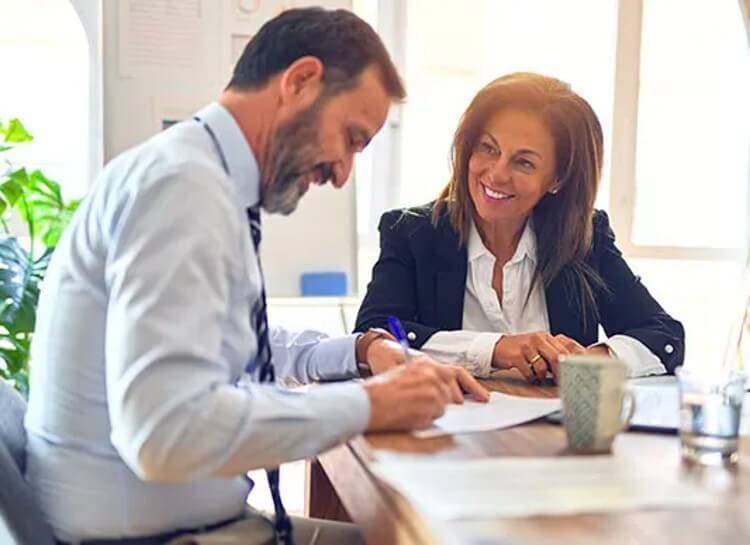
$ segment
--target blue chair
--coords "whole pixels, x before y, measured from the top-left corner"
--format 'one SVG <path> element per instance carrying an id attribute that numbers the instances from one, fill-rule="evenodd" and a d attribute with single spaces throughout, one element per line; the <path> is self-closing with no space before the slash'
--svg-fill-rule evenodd
<path id="1" fill-rule="evenodd" d="M 56 541 L 49 525 L 45 519 L 29 485 L 24 478 L 25 470 L 25 459 L 26 437 L 23 420 L 26 409 L 26 402 L 12 387 L 0 379 L 0 484 L 0 512 L 7 527 L 18 545 L 55 545 Z"/>

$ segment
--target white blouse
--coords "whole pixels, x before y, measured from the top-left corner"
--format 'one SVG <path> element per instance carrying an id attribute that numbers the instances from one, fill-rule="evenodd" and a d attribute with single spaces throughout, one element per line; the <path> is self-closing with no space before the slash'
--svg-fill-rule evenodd
<path id="1" fill-rule="evenodd" d="M 524 305 L 536 264 L 536 239 L 531 222 L 527 223 L 514 255 L 503 267 L 502 307 L 492 286 L 495 257 L 484 245 L 473 222 L 467 243 L 468 262 L 463 313 L 462 330 L 437 332 L 422 346 L 421 350 L 439 361 L 462 365 L 476 376 L 485 377 L 493 372 L 491 364 L 495 346 L 504 334 L 519 334 L 550 330 L 545 294 L 541 283 L 537 282 L 530 296 L 528 303 Z M 628 335 L 613 335 L 604 343 L 615 355 L 626 363 L 629 377 L 635 377 L 666 373 L 666 369 L 657 357 L 643 343 Z"/>

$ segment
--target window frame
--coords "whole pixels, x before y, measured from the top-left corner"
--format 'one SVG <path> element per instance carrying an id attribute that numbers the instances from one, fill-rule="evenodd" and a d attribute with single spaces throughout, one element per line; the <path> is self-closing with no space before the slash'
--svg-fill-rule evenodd
<path id="1" fill-rule="evenodd" d="M 386 121 L 382 129 L 373 142 L 370 156 L 373 180 L 380 180 L 377 192 L 369 185 L 369 195 L 363 195 L 369 201 L 366 236 L 376 232 L 380 212 L 397 206 L 400 183 L 401 144 L 402 128 L 401 119 L 402 107 L 401 103 L 393 103 L 391 107 Z M 386 46 L 393 62 L 400 74 L 404 73 L 405 64 L 407 11 L 406 0 L 369 0 L 376 3 L 376 20 L 371 22 Z M 355 10 L 361 4 L 367 4 L 368 0 L 355 0 Z"/>
<path id="2" fill-rule="evenodd" d="M 747 249 L 739 248 L 664 246 L 635 244 L 632 239 L 636 200 L 636 178 L 638 111 L 643 9 L 643 0 L 620 1 L 618 5 L 615 82 L 615 91 L 613 112 L 610 193 L 609 203 L 613 227 L 618 236 L 618 245 L 627 257 L 681 260 L 741 260 L 745 255 Z M 741 10 L 745 17 L 746 29 L 748 25 L 747 15 L 750 5 L 750 0 L 739 0 Z M 748 164 L 748 198 L 746 204 L 746 214 L 750 215 L 750 158 Z M 750 232 L 745 240 L 750 241 Z"/>
<path id="3" fill-rule="evenodd" d="M 402 103 L 392 103 L 386 122 L 367 150 L 357 159 L 368 161 L 369 180 L 367 184 L 362 184 L 364 175 L 355 168 L 354 177 L 356 182 L 354 202 L 355 210 L 355 222 L 357 226 L 356 247 L 357 263 L 356 294 L 363 295 L 370 278 L 370 256 L 377 256 L 379 246 L 378 225 L 381 212 L 398 207 L 401 182 L 400 176 L 402 128 Z M 378 33 L 388 50 L 392 60 L 400 74 L 405 74 L 406 31 L 407 25 L 407 0 L 353 0 L 353 10 L 367 19 L 371 19 L 374 13 L 375 20 L 368 20 Z M 364 222 L 357 216 L 365 214 Z M 372 2 L 376 4 L 373 10 Z"/>

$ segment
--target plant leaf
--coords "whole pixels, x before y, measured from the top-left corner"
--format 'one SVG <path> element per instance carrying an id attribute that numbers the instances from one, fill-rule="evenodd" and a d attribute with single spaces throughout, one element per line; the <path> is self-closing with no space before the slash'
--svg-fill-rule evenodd
<path id="1" fill-rule="evenodd" d="M 20 245 L 15 237 L 2 237 L 0 241 L 0 292 L 0 323 L 10 336 L 17 338 L 17 334 L 31 334 L 34 328 L 36 315 L 36 307 L 39 295 L 40 283 L 39 275 L 34 274 L 34 263 L 30 261 L 27 251 Z"/>
<path id="2" fill-rule="evenodd" d="M 52 201 L 62 205 L 63 201 L 59 183 L 48 178 L 39 170 L 35 170 L 29 175 L 30 187 L 33 193 L 47 196 Z"/>
<path id="3" fill-rule="evenodd" d="M 27 223 L 32 222 L 35 227 L 35 238 L 39 240 L 47 247 L 54 247 L 58 241 L 78 205 L 78 201 L 73 201 L 66 203 L 63 199 L 60 186 L 57 182 L 48 178 L 40 170 L 34 170 L 28 177 L 28 182 L 25 193 L 25 200 L 16 200 L 14 206 L 21 216 Z"/>
<path id="4" fill-rule="evenodd" d="M 15 177 L 9 177 L 9 179 L 0 185 L 0 191 L 9 205 L 13 206 L 23 193 L 23 187 Z"/>
<path id="5" fill-rule="evenodd" d="M 8 177 L 8 181 L 12 181 L 19 185 L 21 188 L 25 188 L 29 186 L 30 182 L 29 176 L 25 168 L 20 168 L 10 172 L 7 176 Z"/>
<path id="6" fill-rule="evenodd" d="M 14 118 L 9 121 L 8 125 L 0 128 L 0 129 L 4 135 L 4 142 L 16 143 L 29 142 L 33 140 L 33 136 L 29 133 L 19 119 Z"/>

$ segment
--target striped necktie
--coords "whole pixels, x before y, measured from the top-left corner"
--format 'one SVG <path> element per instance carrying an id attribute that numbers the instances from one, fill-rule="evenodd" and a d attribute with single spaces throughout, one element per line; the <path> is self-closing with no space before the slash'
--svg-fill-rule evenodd
<path id="1" fill-rule="evenodd" d="M 252 323 L 255 329 L 257 340 L 257 354 L 254 360 L 249 363 L 246 370 L 250 375 L 258 369 L 260 382 L 275 382 L 275 373 L 271 358 L 267 312 L 266 295 L 261 266 L 259 249 L 261 240 L 260 207 L 257 205 L 247 209 L 247 213 L 252 238 L 258 260 L 258 266 L 261 273 L 261 295 L 252 307 Z M 290 519 L 282 502 L 279 487 L 279 468 L 267 469 L 267 476 L 276 514 L 275 525 L 277 541 L 278 545 L 294 545 L 293 531 Z"/>
<path id="2" fill-rule="evenodd" d="M 261 273 L 261 291 L 259 299 L 255 302 L 251 311 L 252 315 L 252 321 L 257 337 L 257 354 L 255 359 L 247 365 L 247 371 L 251 374 L 259 369 L 259 382 L 275 382 L 275 372 L 272 364 L 267 316 L 267 309 L 266 294 L 260 260 L 261 227 L 260 220 L 260 209 L 257 205 L 246 210 L 250 227 L 251 235 L 258 260 L 258 266 Z"/>

